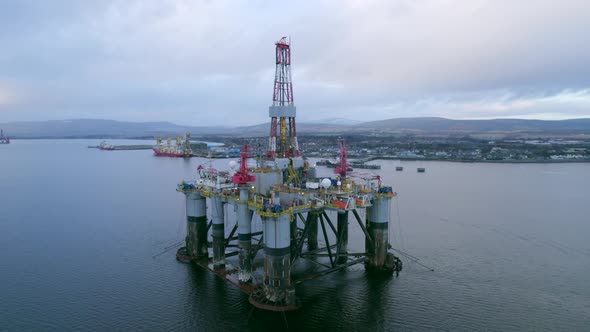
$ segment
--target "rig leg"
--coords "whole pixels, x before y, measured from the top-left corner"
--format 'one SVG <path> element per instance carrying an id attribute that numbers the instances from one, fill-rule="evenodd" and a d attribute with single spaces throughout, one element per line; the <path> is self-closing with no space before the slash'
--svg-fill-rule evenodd
<path id="1" fill-rule="evenodd" d="M 242 186 L 239 187 L 239 192 L 240 198 L 238 202 L 238 235 L 239 259 L 238 280 L 241 282 L 249 282 L 252 278 L 252 253 L 251 232 L 252 212 L 247 208 L 248 194 L 248 186 Z"/>
<path id="2" fill-rule="evenodd" d="M 291 257 L 295 257 L 297 253 L 297 245 L 298 241 L 297 236 L 298 236 L 297 217 L 295 214 L 293 219 L 290 223 L 290 235 L 291 241 L 290 245 Z"/>
<path id="3" fill-rule="evenodd" d="M 289 329 L 288 321 L 287 320 L 286 314 L 284 311 L 282 312 L 281 313 L 283 320 L 284 323 L 287 330 Z"/>
<path id="4" fill-rule="evenodd" d="M 290 269 L 290 217 L 287 213 L 274 217 L 266 217 L 264 222 L 265 256 L 265 271 L 263 287 L 264 298 L 276 306 L 290 306 L 295 305 L 295 291 L 291 284 Z"/>
<path id="5" fill-rule="evenodd" d="M 220 196 L 211 196 L 211 202 L 212 228 L 213 248 L 213 268 L 217 270 L 218 269 L 223 269 L 225 266 L 225 241 L 224 218 L 224 207 Z"/>
<path id="6" fill-rule="evenodd" d="M 367 208 L 367 219 L 368 231 L 372 239 L 372 243 L 367 240 L 366 247 L 368 251 L 369 260 L 366 264 L 366 270 L 388 270 L 386 263 L 388 246 L 388 231 L 390 215 L 389 214 L 389 205 L 391 198 L 385 197 L 377 197 L 372 202 L 372 206 Z"/>
<path id="7" fill-rule="evenodd" d="M 348 234 L 348 211 L 339 211 L 337 215 L 337 264 L 342 264 L 347 262 L 348 258 L 347 252 Z"/>
<path id="8" fill-rule="evenodd" d="M 316 250 L 318 247 L 318 212 L 314 211 L 310 211 L 307 215 L 306 224 L 309 224 L 309 228 L 307 237 L 307 241 L 308 245 L 307 244 L 308 251 Z"/>
<path id="9" fill-rule="evenodd" d="M 207 239 L 207 227 L 206 204 L 205 198 L 198 193 L 186 193 L 186 200 L 187 226 L 186 249 L 187 254 L 195 259 L 199 259 L 208 258 Z"/>

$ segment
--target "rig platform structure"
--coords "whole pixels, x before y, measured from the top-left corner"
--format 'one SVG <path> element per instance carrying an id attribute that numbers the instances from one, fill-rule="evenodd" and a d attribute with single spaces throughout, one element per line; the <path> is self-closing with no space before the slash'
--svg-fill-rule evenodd
<path id="1" fill-rule="evenodd" d="M 4 136 L 3 129 L 0 129 L 0 144 L 10 144 L 10 138 L 8 136 Z"/>
<path id="2" fill-rule="evenodd" d="M 269 108 L 271 123 L 268 151 L 264 157 L 254 161 L 248 144 L 243 146 L 240 157 L 240 169 L 234 172 L 220 171 L 212 167 L 199 166 L 196 181 L 184 181 L 177 186 L 177 191 L 185 194 L 187 223 L 186 245 L 177 251 L 176 257 L 179 261 L 196 263 L 212 271 L 249 294 L 249 302 L 256 308 L 281 312 L 297 309 L 301 304 L 295 296 L 295 284 L 363 263 L 366 270 L 377 273 L 398 274 L 402 268 L 401 259 L 389 252 L 390 202 L 397 196 L 390 186 L 382 185 L 380 177 L 376 175 L 360 178 L 356 181 L 343 170 L 331 178 L 316 178 L 316 171 L 302 156 L 297 143 L 294 105 L 290 66 L 291 62 L 290 43 L 284 36 L 276 45 L 276 72 L 274 85 L 273 104 Z M 348 252 L 349 219 L 357 222 L 365 237 L 365 252 Z M 312 272 L 292 279 L 292 269 L 303 259 L 320 267 Z M 260 221 L 262 231 L 253 232 L 253 225 Z M 257 269 L 255 262 L 259 260 L 263 256 L 263 269 Z M 234 225 L 227 237 L 225 225 Z M 237 255 L 237 267 L 228 259 Z M 249 162 L 255 162 L 256 167 L 248 168 Z M 321 232 L 323 243 L 317 240 Z M 335 223 L 329 215 L 336 216 Z M 329 236 L 330 230 L 335 236 Z"/>
<path id="3" fill-rule="evenodd" d="M 171 137 L 167 137 L 166 144 L 164 144 L 161 137 L 156 137 L 156 145 L 151 149 L 154 151 L 154 155 L 158 156 L 175 157 L 181 157 L 188 158 L 192 156 L 192 150 L 190 140 L 190 133 L 185 133 L 184 138 L 181 136 L 177 136 L 175 145 L 172 144 Z"/>

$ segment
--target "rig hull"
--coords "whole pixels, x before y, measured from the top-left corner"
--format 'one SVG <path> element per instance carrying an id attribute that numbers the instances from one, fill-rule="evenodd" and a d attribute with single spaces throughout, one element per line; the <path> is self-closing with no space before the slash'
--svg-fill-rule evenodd
<path id="1" fill-rule="evenodd" d="M 0 144 L 10 144 L 10 139 L 9 137 L 0 135 Z"/>
<path id="2" fill-rule="evenodd" d="M 192 152 L 190 138 L 190 133 L 185 133 L 184 139 L 180 136 L 176 136 L 176 144 L 172 144 L 172 138 L 170 137 L 166 138 L 166 143 L 163 142 L 162 137 L 156 137 L 156 145 L 151 148 L 156 156 L 175 157 L 184 157 L 188 158 L 192 156 Z"/>
<path id="3" fill-rule="evenodd" d="M 152 148 L 153 152 L 154 150 L 154 155 L 158 156 L 173 157 L 191 157 L 189 156 L 188 156 L 183 153 L 165 152 L 160 151 L 155 148 Z"/>

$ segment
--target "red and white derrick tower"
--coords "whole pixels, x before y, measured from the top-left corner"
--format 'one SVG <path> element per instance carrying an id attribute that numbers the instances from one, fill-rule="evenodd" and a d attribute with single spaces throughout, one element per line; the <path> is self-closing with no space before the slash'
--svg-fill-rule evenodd
<path id="1" fill-rule="evenodd" d="M 284 37 L 276 43 L 276 66 L 273 99 L 273 104 L 269 108 L 269 116 L 271 119 L 271 124 L 269 142 L 269 148 L 267 154 L 268 158 L 287 158 L 300 156 L 296 134 L 296 125 L 295 121 L 296 113 L 293 96 L 293 89 L 291 77 L 291 59 L 290 40 Z"/>

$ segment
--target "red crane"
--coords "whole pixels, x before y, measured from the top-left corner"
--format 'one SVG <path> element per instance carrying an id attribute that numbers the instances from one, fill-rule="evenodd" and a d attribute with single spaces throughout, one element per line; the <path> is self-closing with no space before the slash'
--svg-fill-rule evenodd
<path id="1" fill-rule="evenodd" d="M 347 158 L 347 152 L 344 138 L 340 137 L 338 141 L 339 141 L 340 151 L 340 164 L 335 170 L 335 172 L 341 176 L 343 178 L 345 178 L 347 174 L 348 167 Z"/>
<path id="2" fill-rule="evenodd" d="M 252 151 L 249 145 L 245 144 L 242 148 L 240 155 L 240 171 L 233 175 L 233 184 L 245 184 L 255 181 L 256 177 L 248 173 L 247 163 L 247 159 L 252 156 Z"/>

